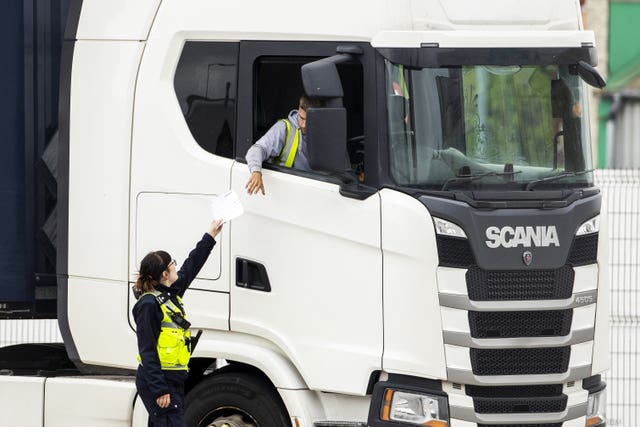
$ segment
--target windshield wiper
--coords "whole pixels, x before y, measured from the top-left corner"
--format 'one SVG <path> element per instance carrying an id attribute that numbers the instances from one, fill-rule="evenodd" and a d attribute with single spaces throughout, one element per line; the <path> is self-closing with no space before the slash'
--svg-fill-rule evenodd
<path id="1" fill-rule="evenodd" d="M 549 176 L 542 178 L 529 182 L 525 188 L 525 191 L 530 191 L 534 187 L 539 184 L 553 181 L 569 177 L 577 176 L 592 172 L 596 169 L 590 169 L 586 170 L 577 172 L 568 172 Z"/>
<path id="2" fill-rule="evenodd" d="M 446 191 L 451 184 L 457 184 L 469 182 L 482 179 L 487 177 L 500 176 L 512 176 L 516 174 L 521 173 L 521 171 L 508 171 L 506 172 L 488 172 L 480 174 L 472 175 L 462 175 L 447 179 L 443 184 L 440 191 Z"/>

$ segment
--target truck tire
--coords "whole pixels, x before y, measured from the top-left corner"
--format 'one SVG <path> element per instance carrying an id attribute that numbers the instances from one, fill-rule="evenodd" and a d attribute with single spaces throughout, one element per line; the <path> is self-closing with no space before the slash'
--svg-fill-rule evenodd
<path id="1" fill-rule="evenodd" d="M 291 421 L 276 389 L 264 379 L 256 375 L 245 372 L 225 372 L 212 375 L 197 385 L 187 394 L 185 404 L 185 418 L 188 427 L 278 427 L 291 426 Z"/>

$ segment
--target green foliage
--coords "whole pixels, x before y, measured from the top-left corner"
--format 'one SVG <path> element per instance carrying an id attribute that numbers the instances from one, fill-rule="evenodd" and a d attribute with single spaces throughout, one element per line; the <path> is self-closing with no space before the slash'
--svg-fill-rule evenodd
<path id="1" fill-rule="evenodd" d="M 553 162 L 553 139 L 560 125 L 555 123 L 552 117 L 551 96 L 551 77 L 554 71 L 536 67 L 470 67 L 463 69 L 464 119 L 467 154 L 487 163 L 539 166 L 551 166 Z"/>

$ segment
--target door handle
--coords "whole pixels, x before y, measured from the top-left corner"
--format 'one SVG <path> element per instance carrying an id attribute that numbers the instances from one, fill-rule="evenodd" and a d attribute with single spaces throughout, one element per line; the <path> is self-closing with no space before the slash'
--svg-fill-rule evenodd
<path id="1" fill-rule="evenodd" d="M 238 257 L 236 260 L 236 286 L 244 288 L 265 292 L 270 292 L 271 288 L 267 272 L 265 266 L 261 263 Z"/>

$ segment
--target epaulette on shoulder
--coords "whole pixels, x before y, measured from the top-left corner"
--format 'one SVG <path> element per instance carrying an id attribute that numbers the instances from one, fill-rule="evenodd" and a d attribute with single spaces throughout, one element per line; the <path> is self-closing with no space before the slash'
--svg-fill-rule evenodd
<path id="1" fill-rule="evenodd" d="M 161 305 L 165 303 L 166 301 L 170 299 L 170 293 L 168 292 L 164 292 L 160 294 L 155 296 L 156 301 Z"/>

